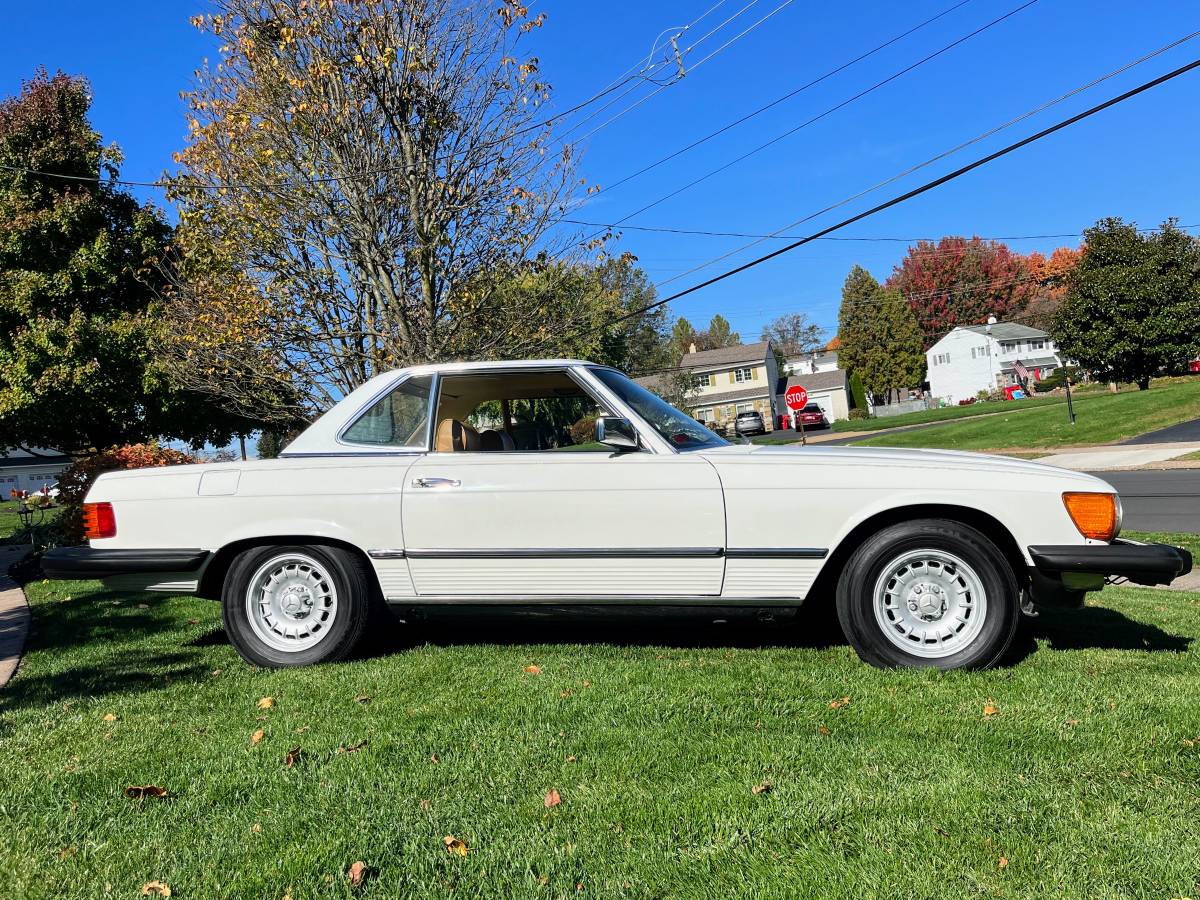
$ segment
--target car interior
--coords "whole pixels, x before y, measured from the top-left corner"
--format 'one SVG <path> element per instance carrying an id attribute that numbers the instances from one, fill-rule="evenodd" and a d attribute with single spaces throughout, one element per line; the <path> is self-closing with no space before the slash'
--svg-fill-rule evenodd
<path id="1" fill-rule="evenodd" d="M 595 440 L 595 418 L 610 414 L 565 371 L 446 375 L 439 381 L 434 452 L 521 452 L 567 450 L 608 450 Z"/>

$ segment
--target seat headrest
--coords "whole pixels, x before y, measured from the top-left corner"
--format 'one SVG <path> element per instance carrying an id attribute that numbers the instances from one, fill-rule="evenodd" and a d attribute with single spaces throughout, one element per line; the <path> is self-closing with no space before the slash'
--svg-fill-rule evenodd
<path id="1" fill-rule="evenodd" d="M 467 424 L 451 418 L 446 418 L 439 423 L 436 436 L 435 447 L 435 452 L 457 452 L 478 450 L 480 445 L 478 433 Z"/>

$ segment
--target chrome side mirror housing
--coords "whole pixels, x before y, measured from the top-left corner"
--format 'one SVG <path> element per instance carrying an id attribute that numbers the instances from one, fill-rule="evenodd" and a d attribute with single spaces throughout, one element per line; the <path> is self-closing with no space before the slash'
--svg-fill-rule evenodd
<path id="1" fill-rule="evenodd" d="M 629 419 L 621 417 L 607 416 L 601 416 L 596 419 L 595 425 L 596 441 L 618 452 L 627 452 L 639 449 L 639 441 L 637 433 Z"/>

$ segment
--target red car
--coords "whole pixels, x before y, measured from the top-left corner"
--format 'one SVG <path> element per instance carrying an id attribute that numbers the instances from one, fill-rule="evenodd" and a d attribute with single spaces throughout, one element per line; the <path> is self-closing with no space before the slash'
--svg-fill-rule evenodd
<path id="1" fill-rule="evenodd" d="M 823 411 L 819 405 L 814 403 L 809 403 L 801 410 L 796 414 L 797 424 L 802 423 L 804 428 L 808 429 L 813 428 L 825 428 L 829 427 L 829 423 L 825 416 Z"/>
<path id="2" fill-rule="evenodd" d="M 1192 360 L 1189 364 L 1189 371 L 1194 374 L 1200 374 L 1200 359 L 1195 359 L 1197 360 Z"/>

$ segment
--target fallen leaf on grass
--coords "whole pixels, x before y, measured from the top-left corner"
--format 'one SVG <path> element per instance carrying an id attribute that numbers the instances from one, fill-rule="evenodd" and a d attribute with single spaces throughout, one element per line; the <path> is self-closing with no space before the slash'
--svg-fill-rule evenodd
<path id="1" fill-rule="evenodd" d="M 850 697 L 841 697 L 843 698 L 832 700 L 829 704 L 830 709 L 836 709 L 850 704 Z"/>
<path id="2" fill-rule="evenodd" d="M 988 701 L 984 706 L 982 712 L 984 717 L 991 717 L 999 713 L 1000 711 L 998 707 L 994 705 L 992 701 Z"/>
<path id="3" fill-rule="evenodd" d="M 432 805 L 430 799 L 422 799 L 419 805 L 421 809 L 427 811 L 431 809 Z"/>
<path id="4" fill-rule="evenodd" d="M 261 823 L 254 823 L 251 829 L 253 833 L 258 834 L 262 833 L 262 828 Z"/>
<path id="5" fill-rule="evenodd" d="M 112 722 L 117 720 L 117 716 L 111 712 L 106 714 L 102 717 L 102 721 L 107 722 Z"/>
<path id="6" fill-rule="evenodd" d="M 1007 858 L 1008 857 L 1000 856 L 997 864 L 999 869 L 1004 869 L 1008 867 L 1009 862 Z"/>
<path id="7" fill-rule="evenodd" d="M 265 737 L 265 731 L 262 729 L 257 729 L 252 735 L 250 739 L 251 745 L 258 745 Z"/>
<path id="8" fill-rule="evenodd" d="M 172 890 L 166 883 L 156 880 L 147 883 L 142 887 L 141 892 L 142 896 L 148 896 L 152 894 L 163 897 L 168 897 L 172 896 Z"/>
<path id="9" fill-rule="evenodd" d="M 760 783 L 751 789 L 752 794 L 757 795 L 768 793 L 773 790 L 773 785 L 769 780 L 765 780 Z"/>
<path id="10" fill-rule="evenodd" d="M 368 695 L 364 694 L 360 694 L 353 698 L 354 702 L 365 704 L 369 704 L 372 698 Z"/>
<path id="11" fill-rule="evenodd" d="M 273 707 L 275 703 L 274 698 L 267 696 L 258 700 L 256 706 L 260 709 L 269 709 Z"/>
<path id="12" fill-rule="evenodd" d="M 524 671 L 526 674 L 537 675 L 541 674 L 541 668 L 536 665 L 530 665 L 526 667 L 525 666 Z"/>
<path id="13" fill-rule="evenodd" d="M 197 618 L 192 618 L 187 620 L 187 624 L 192 625 L 196 625 L 201 623 L 201 620 Z"/>
<path id="14" fill-rule="evenodd" d="M 949 838 L 951 836 L 949 832 L 939 826 L 934 826 L 934 831 L 941 836 Z"/>
<path id="15" fill-rule="evenodd" d="M 584 688 L 587 688 L 591 686 L 591 682 L 588 680 L 584 680 L 582 684 Z"/>
<path id="16" fill-rule="evenodd" d="M 557 789 L 551 789 L 544 795 L 544 805 L 547 809 L 558 805 L 562 802 L 560 794 Z"/>
<path id="17" fill-rule="evenodd" d="M 827 736 L 831 734 L 831 729 L 824 725 L 820 725 L 817 730 L 821 734 Z"/>
<path id="18" fill-rule="evenodd" d="M 468 845 L 463 841 L 458 839 L 452 835 L 448 835 L 443 838 L 444 845 L 449 853 L 463 857 L 467 856 L 468 852 Z"/>
<path id="19" fill-rule="evenodd" d="M 369 873 L 368 866 L 362 861 L 357 861 L 349 867 L 347 874 L 347 879 L 351 887 L 357 887 L 363 884 Z"/>
<path id="20" fill-rule="evenodd" d="M 59 848 L 58 857 L 61 861 L 77 853 L 77 849 L 72 846 Z"/>
<path id="21" fill-rule="evenodd" d="M 285 755 L 284 762 L 286 768 L 293 768 L 301 759 L 303 752 L 301 747 L 294 747 L 296 748 L 289 749 Z"/>
<path id="22" fill-rule="evenodd" d="M 168 789 L 153 785 L 145 786 L 131 786 L 124 789 L 125 796 L 131 799 L 163 798 L 169 795 Z"/>
<path id="23" fill-rule="evenodd" d="M 573 755 L 566 757 L 566 762 L 571 763 L 573 763 L 577 761 L 577 757 Z"/>
<path id="24" fill-rule="evenodd" d="M 150 608 L 149 604 L 141 603 L 136 606 L 137 609 L 148 609 Z M 169 897 L 169 888 L 167 894 Z M 156 884 L 155 882 L 151 884 Z M 68 600 L 71 598 L 67 598 Z M 145 889 L 144 892 L 145 894 Z"/>
<path id="25" fill-rule="evenodd" d="M 1079 719 L 1069 719 L 1064 723 L 1068 727 L 1073 727 L 1079 724 Z"/>
<path id="26" fill-rule="evenodd" d="M 431 763 L 437 764 L 441 762 L 437 753 L 433 753 L 430 758 Z"/>
<path id="27" fill-rule="evenodd" d="M 336 753 L 344 754 L 348 754 L 357 752 L 367 746 L 369 740 L 363 740 L 362 742 L 346 747 L 340 745 Z"/>

